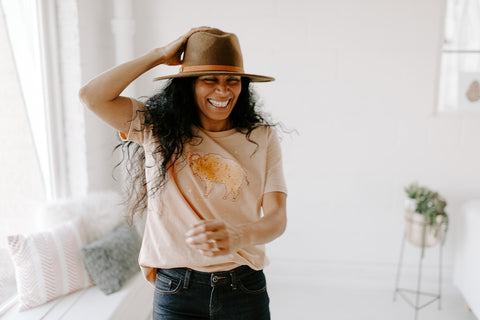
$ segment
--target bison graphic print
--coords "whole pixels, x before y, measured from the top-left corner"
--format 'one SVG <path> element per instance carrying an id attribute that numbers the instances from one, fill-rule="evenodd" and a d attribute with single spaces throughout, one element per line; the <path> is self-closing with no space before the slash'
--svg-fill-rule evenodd
<path id="1" fill-rule="evenodd" d="M 223 184 L 225 188 L 225 193 L 223 197 L 226 200 L 231 193 L 233 197 L 234 202 L 239 195 L 241 187 L 244 181 L 249 184 L 245 171 L 236 161 L 224 158 L 218 155 L 210 153 L 203 156 L 203 157 L 196 153 L 190 155 L 189 160 L 189 165 L 194 175 L 200 178 L 204 184 L 205 188 L 204 195 L 207 199 L 214 186 L 214 183 Z"/>

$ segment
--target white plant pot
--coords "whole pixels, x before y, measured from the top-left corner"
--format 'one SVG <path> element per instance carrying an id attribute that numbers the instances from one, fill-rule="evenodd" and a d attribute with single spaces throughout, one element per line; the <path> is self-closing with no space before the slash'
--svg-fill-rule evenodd
<path id="1" fill-rule="evenodd" d="M 417 204 L 415 199 L 409 198 L 405 198 L 404 207 L 405 210 L 408 211 L 415 212 Z"/>
<path id="2" fill-rule="evenodd" d="M 440 242 L 443 236 L 442 226 L 445 221 L 443 216 L 436 216 L 437 225 L 433 226 L 426 225 L 425 217 L 421 214 L 407 210 L 405 215 L 406 221 L 406 236 L 408 241 L 412 244 L 421 247 L 430 247 L 435 245 Z"/>

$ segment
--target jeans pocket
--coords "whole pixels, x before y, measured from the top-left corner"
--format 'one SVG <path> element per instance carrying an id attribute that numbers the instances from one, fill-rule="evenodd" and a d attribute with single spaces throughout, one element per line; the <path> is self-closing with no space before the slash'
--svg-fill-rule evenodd
<path id="1" fill-rule="evenodd" d="M 246 277 L 237 280 L 239 288 L 244 292 L 248 294 L 255 294 L 253 295 L 264 293 L 266 290 L 266 280 L 263 272 L 262 271 L 258 271 Z"/>
<path id="2" fill-rule="evenodd" d="M 180 291 L 182 287 L 182 285 L 183 279 L 174 277 L 164 273 L 162 273 L 162 270 L 158 269 L 156 277 L 155 286 L 155 292 L 161 294 L 174 294 Z"/>

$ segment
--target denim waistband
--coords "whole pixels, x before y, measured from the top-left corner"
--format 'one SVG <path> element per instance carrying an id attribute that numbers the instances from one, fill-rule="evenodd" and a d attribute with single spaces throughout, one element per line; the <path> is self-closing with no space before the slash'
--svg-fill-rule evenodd
<path id="1" fill-rule="evenodd" d="M 187 288 L 191 282 L 212 286 L 225 285 L 231 286 L 236 290 L 237 283 L 237 279 L 241 279 L 253 273 L 262 271 L 257 271 L 253 269 L 246 265 L 243 265 L 229 271 L 211 272 L 202 272 L 187 268 L 180 268 L 158 269 L 157 272 L 161 272 L 177 278 L 183 280 L 184 287 Z"/>

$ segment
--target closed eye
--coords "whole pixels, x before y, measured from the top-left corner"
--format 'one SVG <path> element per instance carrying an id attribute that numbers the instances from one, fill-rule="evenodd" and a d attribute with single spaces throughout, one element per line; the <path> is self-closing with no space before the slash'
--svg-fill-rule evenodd
<path id="1" fill-rule="evenodd" d="M 201 77 L 198 79 L 208 84 L 215 84 L 219 82 L 220 81 L 219 78 L 215 77 Z M 233 77 L 231 78 L 227 78 L 226 80 L 229 85 L 235 85 L 239 83 L 240 83 L 241 79 L 240 77 Z"/>
<path id="2" fill-rule="evenodd" d="M 204 78 L 202 79 L 201 80 L 208 83 L 216 83 L 217 81 L 217 79 L 215 78 Z"/>

